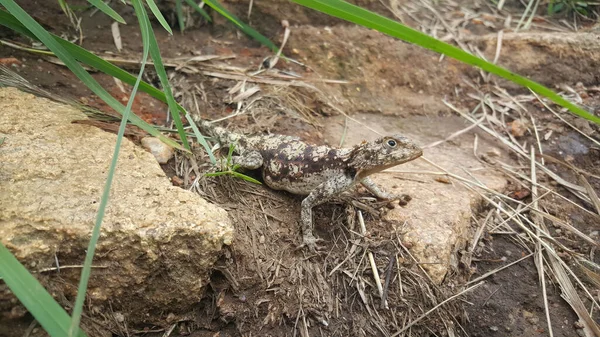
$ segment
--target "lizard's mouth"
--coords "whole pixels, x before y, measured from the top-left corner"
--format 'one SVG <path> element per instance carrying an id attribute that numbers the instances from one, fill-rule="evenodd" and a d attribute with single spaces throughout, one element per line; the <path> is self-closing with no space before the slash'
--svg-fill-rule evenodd
<path id="1" fill-rule="evenodd" d="M 419 157 L 423 154 L 421 150 L 415 153 L 415 154 L 408 158 L 404 158 L 403 160 L 397 162 L 393 162 L 389 164 L 379 166 L 371 168 L 365 169 L 361 169 L 357 172 L 356 177 L 360 180 L 364 179 L 364 178 L 373 174 L 376 173 L 380 172 L 389 168 L 394 167 L 399 165 L 413 160 Z"/>

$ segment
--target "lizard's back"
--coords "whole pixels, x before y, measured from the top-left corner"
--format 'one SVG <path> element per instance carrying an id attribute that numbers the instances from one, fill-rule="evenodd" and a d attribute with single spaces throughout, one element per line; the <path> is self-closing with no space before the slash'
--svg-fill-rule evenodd
<path id="1" fill-rule="evenodd" d="M 252 151 L 258 151 L 262 157 L 262 173 L 264 182 L 272 189 L 283 190 L 296 194 L 307 195 L 323 182 L 340 175 L 355 174 L 355 172 L 348 172 L 347 163 L 351 153 L 351 149 L 336 149 L 326 146 L 309 144 L 296 137 L 272 134 L 248 136 L 230 132 L 223 128 L 213 126 L 207 122 L 202 122 L 201 126 L 203 130 L 219 140 L 222 145 L 235 144 L 235 152 L 242 156 Z"/>
<path id="2" fill-rule="evenodd" d="M 312 145 L 292 137 L 286 137 L 271 139 L 261 136 L 262 139 L 255 143 L 256 150 L 260 152 L 263 158 L 263 179 L 268 186 L 274 189 L 282 190 L 301 195 L 307 195 L 324 182 L 338 176 L 350 174 L 356 174 L 348 171 L 347 162 L 350 156 L 351 150 L 347 149 L 336 149 L 321 145 Z"/>

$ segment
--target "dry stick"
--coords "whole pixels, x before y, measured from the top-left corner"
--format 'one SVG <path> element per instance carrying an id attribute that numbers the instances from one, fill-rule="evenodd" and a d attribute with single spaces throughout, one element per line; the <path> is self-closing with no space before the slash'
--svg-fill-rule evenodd
<path id="1" fill-rule="evenodd" d="M 600 146 L 600 142 L 589 136 L 568 122 L 555 111 L 534 92 L 532 91 L 533 95 L 537 98 L 539 102 L 543 104 L 546 109 L 547 109 L 563 122 L 586 138 L 594 143 L 599 146 Z"/>
<path id="2" fill-rule="evenodd" d="M 473 238 L 473 242 L 469 251 L 470 253 L 474 252 L 483 232 L 483 230 L 486 226 L 492 213 L 492 210 L 490 210 L 487 215 L 483 222 L 479 226 Z M 472 215 L 471 217 L 477 222 L 477 219 Z"/>
<path id="3" fill-rule="evenodd" d="M 386 270 L 384 287 L 383 288 L 383 295 L 381 298 L 381 303 L 380 308 L 383 309 L 389 309 L 387 302 L 388 289 L 390 284 L 393 273 L 394 266 L 396 262 L 396 257 L 394 254 L 390 259 Z"/>
<path id="4" fill-rule="evenodd" d="M 591 317 L 577 293 L 571 281 L 566 274 L 564 266 L 562 262 L 553 256 L 548 256 L 553 267 L 556 271 L 557 280 L 561 288 L 562 292 L 561 296 L 573 309 L 577 314 L 584 326 L 584 332 L 589 336 L 588 332 L 593 332 L 596 337 L 600 337 L 600 329 L 595 321 Z"/>
<path id="5" fill-rule="evenodd" d="M 535 200 L 536 204 L 538 200 L 540 200 L 550 193 L 550 191 L 546 191 L 543 195 L 535 197 L 532 203 L 527 204 L 522 208 L 507 218 L 505 219 L 499 224 L 493 227 L 491 231 L 493 232 L 494 231 L 498 228 L 505 224 L 509 221 L 513 219 L 514 217 L 519 216 L 524 212 L 528 210 L 533 206 L 533 203 Z"/>
<path id="6" fill-rule="evenodd" d="M 431 148 L 448 141 L 465 133 L 476 127 L 485 120 L 485 116 L 481 118 L 476 122 L 477 123 L 472 124 L 466 128 L 465 128 L 454 133 L 442 140 L 437 141 L 427 145 L 423 146 L 424 149 L 429 148 Z"/>
<path id="7" fill-rule="evenodd" d="M 561 265 L 564 269 L 568 271 L 571 276 L 576 280 L 578 285 L 582 288 L 588 297 L 596 306 L 600 306 L 594 297 L 589 291 L 586 287 L 572 270 L 557 254 L 550 245 L 537 236 L 527 227 L 521 222 L 517 220 L 519 227 L 541 243 L 550 255 L 554 257 Z M 502 208 L 495 202 L 483 194 L 479 193 L 487 202 L 494 206 L 505 214 L 510 216 L 509 212 Z M 567 252 L 570 252 L 570 254 L 575 254 L 559 242 L 550 237 L 546 237 Z M 525 217 L 522 217 L 533 227 L 535 227 L 535 224 Z M 468 184 L 463 185 L 469 189 L 474 190 Z"/>
<path id="8" fill-rule="evenodd" d="M 548 304 L 547 291 L 545 281 L 545 274 L 544 267 L 543 252 L 540 241 L 536 241 L 536 253 L 537 253 L 535 261 L 537 266 L 539 278 L 542 287 L 542 291 L 548 330 L 550 337 L 553 337 L 553 331 L 550 316 Z M 535 159 L 535 149 L 532 145 L 530 149 L 531 167 L 531 178 L 532 184 L 531 189 L 532 197 L 535 198 L 537 197 L 538 193 L 537 188 L 537 181 Z M 536 227 L 536 235 L 540 236 L 542 233 L 542 229 L 545 233 L 546 229 L 537 227 Z M 538 204 L 538 200 L 536 199 L 532 203 L 534 209 L 539 209 Z"/>
<path id="9" fill-rule="evenodd" d="M 163 333 L 162 337 L 169 337 L 176 327 L 177 325 L 177 323 L 176 323 L 172 325 Z"/>
<path id="10" fill-rule="evenodd" d="M 534 131 L 538 147 L 538 150 L 541 156 L 542 156 L 541 160 L 541 164 L 544 165 L 545 165 L 544 159 L 543 156 L 543 152 L 541 143 L 537 127 L 536 126 L 535 121 L 533 116 L 530 116 L 530 117 Z"/>
<path id="11" fill-rule="evenodd" d="M 558 193 L 543 185 L 538 184 L 538 187 L 546 190 L 551 192 L 554 196 L 558 197 L 578 208 L 583 211 L 594 216 L 597 216 L 597 214 L 588 210 L 577 203 L 564 196 L 563 196 L 559 193 Z M 501 162 L 502 166 L 501 167 L 502 169 L 511 173 L 526 181 L 531 183 L 531 182 L 530 178 L 518 172 L 514 171 L 507 165 Z"/>
<path id="12" fill-rule="evenodd" d="M 368 256 L 372 271 L 373 275 L 380 297 L 383 298 L 383 289 L 378 271 L 374 259 L 373 253 L 369 250 L 368 255 Z M 361 229 L 361 233 L 364 237 L 366 234 L 366 228 L 362 214 L 362 211 L 358 210 L 358 217 Z"/>
<path id="13" fill-rule="evenodd" d="M 548 258 L 554 270 L 554 274 L 560 286 L 562 292 L 561 296 L 569 303 L 572 308 L 583 321 L 585 330 L 590 331 L 590 330 L 598 337 L 600 337 L 600 330 L 594 321 L 590 316 L 573 286 L 564 269 L 555 256 L 549 254 Z M 543 271 L 542 269 L 540 276 L 540 280 L 542 283 L 542 287 L 546 312 L 546 318 L 548 322 L 549 333 L 551 337 L 553 336 L 547 302 L 546 290 Z M 532 182 L 536 183 L 533 147 L 532 148 Z M 542 231 L 547 231 L 547 230 L 542 217 L 540 226 Z M 533 183 L 532 190 L 532 195 L 537 195 L 537 187 Z M 534 207 L 534 209 L 540 211 L 536 200 Z M 543 265 L 543 262 L 540 257 L 539 265 Z"/>
<path id="14" fill-rule="evenodd" d="M 554 163 L 559 164 L 566 167 L 574 172 L 576 176 L 578 181 L 582 184 L 583 189 L 587 192 L 590 199 L 590 203 L 595 207 L 597 213 L 600 214 L 600 199 L 588 181 L 585 177 L 585 175 L 598 179 L 600 179 L 600 177 L 592 174 L 584 170 L 578 168 L 568 163 L 546 155 L 545 158 Z"/>
<path id="15" fill-rule="evenodd" d="M 339 146 L 340 148 L 343 147 L 344 142 L 347 135 L 348 127 L 348 118 L 346 115 L 346 117 L 344 120 L 343 132 L 341 137 Z"/>
<path id="16" fill-rule="evenodd" d="M 494 274 L 512 266 L 532 256 L 535 253 L 531 253 L 519 259 L 501 267 L 486 273 L 477 278 L 466 283 L 466 285 L 470 285 L 471 284 L 482 280 Z"/>
<path id="17" fill-rule="evenodd" d="M 427 171 L 413 171 L 391 170 L 387 170 L 383 172 L 396 173 L 404 173 L 439 175 L 447 176 L 453 178 L 462 183 L 485 190 L 486 192 L 490 193 L 499 198 L 507 200 L 528 208 L 532 205 L 526 204 L 520 201 L 507 196 L 491 189 L 482 184 L 469 180 L 465 178 L 449 172 L 443 168 L 424 157 L 419 158 L 442 171 L 443 172 Z M 593 245 L 599 245 L 586 235 L 571 226 L 566 226 L 566 224 L 562 227 L 571 231 Z M 549 192 L 561 197 L 561 195 L 553 191 L 542 185 L 537 184 L 537 186 L 546 189 L 546 193 L 538 198 L 538 199 L 544 196 Z M 597 215 L 591 212 L 571 201 L 576 206 L 593 215 Z M 532 181 L 527 176 L 522 178 L 528 181 Z M 514 215 L 506 213 L 510 218 L 514 218 Z M 541 214 L 545 217 L 549 217 L 549 214 Z M 563 197 L 565 200 L 570 201 L 568 198 Z M 563 222 L 558 223 L 562 224 Z"/>
<path id="18" fill-rule="evenodd" d="M 466 289 L 448 298 L 441 302 L 433 308 L 428 311 L 411 322 L 403 327 L 402 329 L 392 335 L 391 337 L 395 337 L 403 333 L 424 318 L 443 305 L 452 300 L 480 286 L 486 282 L 483 281 Z"/>
<path id="19" fill-rule="evenodd" d="M 568 188 L 578 197 L 586 202 L 590 202 L 589 197 L 582 193 L 587 192 L 585 188 L 581 186 L 571 183 L 563 179 L 555 173 L 547 168 L 536 160 L 535 164 L 548 175 L 553 179 L 562 185 Z M 487 127 L 483 125 L 478 126 L 484 131 L 498 139 L 516 153 L 526 158 L 528 157 L 527 153 L 522 149 L 513 143 L 498 135 L 494 131 Z M 443 101 L 444 104 L 474 124 L 476 122 L 473 118 L 452 105 L 452 104 L 446 101 Z"/>

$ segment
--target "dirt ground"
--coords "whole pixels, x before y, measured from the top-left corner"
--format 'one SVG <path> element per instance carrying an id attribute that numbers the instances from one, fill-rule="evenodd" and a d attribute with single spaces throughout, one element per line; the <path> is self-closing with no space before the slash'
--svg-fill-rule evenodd
<path id="1" fill-rule="evenodd" d="M 393 334 L 403 322 L 393 321 L 402 316 L 412 321 L 471 280 L 531 253 L 513 235 L 485 232 L 469 263 L 447 277 L 443 285 L 431 285 L 407 255 L 398 256 L 392 224 L 378 220 L 386 205 L 368 204 L 378 211 L 365 216 L 371 227 L 368 245 L 378 252 L 378 265 L 398 266 L 412 290 L 391 290 L 388 300 L 394 308 L 380 312 L 363 304 L 376 302 L 363 286 L 352 284 L 337 273 L 325 280 L 322 271 L 347 262 L 348 273 L 369 269 L 360 256 L 344 256 L 355 239 L 350 229 L 357 210 L 340 201 L 316 208 L 317 235 L 328 242 L 329 254 L 320 258 L 296 249 L 300 232 L 297 222 L 301 198 L 226 177 L 202 180 L 200 195 L 228 210 L 236 225 L 236 243 L 224 254 L 212 277 L 204 300 L 189 312 L 162 311 L 163 320 L 134 325 L 87 321 L 86 326 L 110 336 L 161 336 L 172 326 L 171 336 L 384 336 Z M 438 125 L 440 135 L 449 135 L 469 125 L 446 122 L 450 118 L 459 119 L 443 100 L 468 111 L 477 105 L 473 84 L 493 92 L 493 81 L 484 84 L 478 70 L 408 44 L 391 44 L 391 38 L 367 31 L 289 3 L 256 0 L 249 21 L 259 31 L 277 43 L 281 43 L 283 32 L 280 21 L 287 18 L 293 31 L 284 53 L 306 65 L 282 61 L 276 66 L 291 74 L 318 75 L 325 79 L 347 81 L 341 84 L 318 83 L 319 92 L 304 86 L 263 87 L 264 98 L 254 104 L 251 112 L 232 119 L 228 127 L 246 132 L 271 132 L 292 135 L 317 143 L 334 142 L 324 132 L 327 123 L 343 123 L 339 111 L 326 103 L 334 97 L 338 108 L 352 117 L 364 113 L 400 117 L 422 116 L 421 123 Z M 533 256 L 491 275 L 485 284 L 448 303 L 410 330 L 414 336 L 442 336 L 453 330 L 459 336 L 548 336 L 543 299 Z M 169 36 L 153 22 L 164 58 L 171 59 L 201 55 L 217 55 L 225 65 L 257 70 L 270 51 L 241 35 L 223 19 L 214 14 L 215 23 L 209 25 L 196 16 L 185 32 Z M 101 109 L 105 108 L 66 68 L 34 54 L 4 46 L 0 50 L 0 62 L 10 65 L 30 82 L 60 96 L 78 99 Z M 525 102 L 543 132 L 561 134 L 558 141 L 545 147 L 544 153 L 564 160 L 586 172 L 593 189 L 600 193 L 600 149 L 587 139 L 572 131 L 536 103 Z M 201 111 L 203 118 L 215 119 L 230 115 L 237 105 L 226 101 L 237 81 L 201 74 L 173 72 L 172 81 L 181 103 L 192 111 Z M 115 1 L 112 5 L 130 24 L 120 28 L 125 50 L 118 54 L 110 30 L 111 21 L 101 14 L 82 13 L 83 46 L 101 56 L 137 60 L 141 50 L 140 39 L 132 8 Z M 600 111 L 600 94 L 597 67 L 587 78 L 571 68 L 539 68 L 524 74 L 554 89 L 565 85 L 575 89 L 590 112 Z M 550 214 L 565 215 L 571 225 L 598 241 L 600 222 L 591 205 L 583 203 L 561 185 L 541 177 L 566 198 L 582 205 L 589 213 L 555 196 L 542 202 Z M 547 290 L 554 336 L 583 336 L 576 315 L 562 297 L 557 283 L 549 283 Z M 20 4 L 49 30 L 75 41 L 79 37 L 55 2 L 21 0 Z M 354 2 L 391 18 L 402 12 L 405 23 L 418 28 L 433 17 L 423 8 L 408 2 L 358 1 Z M 165 124 L 165 106 L 140 93 L 133 110 L 150 123 Z M 460 32 L 474 36 L 497 32 L 504 22 L 490 14 L 482 19 L 464 20 Z M 567 247 L 599 263 L 590 244 L 556 226 L 551 226 L 552 235 Z M 492 3 L 463 1 L 462 5 L 440 6 L 437 10 L 445 17 L 459 19 L 467 13 L 491 13 Z M 0 336 L 23 336 L 33 320 L 26 315 L 18 319 L 6 315 L 0 318 Z M 189 162 L 182 156 L 163 166 L 176 183 L 188 187 L 194 177 L 189 175 Z M 95 72 L 93 76 L 112 94 L 121 99 L 128 97 L 110 77 Z M 535 32 L 558 26 L 563 16 L 536 21 Z M 225 1 L 233 12 L 246 19 L 247 1 Z M 518 195 L 526 190 L 515 177 L 506 177 L 510 182 L 506 195 Z M 548 164 L 566 180 L 577 181 L 571 170 L 557 164 Z M 567 115 L 566 119 L 581 126 L 598 139 L 598 128 Z M 480 205 L 473 232 L 491 211 L 490 205 Z M 24 39 L 0 27 L 0 39 L 29 43 Z M 524 10 L 520 3 L 508 1 L 506 11 L 516 17 Z M 518 140 L 535 144 L 535 136 L 530 132 Z M 507 86 L 514 95 L 530 94 L 524 89 Z M 157 85 L 158 80 L 151 70 L 145 80 Z M 451 141 L 473 141 L 470 133 Z M 41 329 L 35 327 L 31 336 L 43 336 Z M 203 98 L 194 103 L 192 92 Z M 197 159 L 202 162 L 205 156 L 198 150 Z M 501 59 L 499 64 L 513 69 Z M 531 203 L 531 195 L 521 198 Z M 407 127 L 418 130 L 419 124 Z"/>

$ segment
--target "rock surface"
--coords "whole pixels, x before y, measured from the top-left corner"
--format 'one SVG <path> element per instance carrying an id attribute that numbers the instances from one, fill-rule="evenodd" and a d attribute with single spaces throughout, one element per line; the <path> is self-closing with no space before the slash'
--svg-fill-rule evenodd
<path id="1" fill-rule="evenodd" d="M 444 175 L 426 172 L 444 172 L 421 158 L 412 162 L 404 164 L 388 170 L 389 172 L 374 175 L 373 180 L 390 192 L 397 194 L 406 193 L 413 198 L 405 207 L 396 207 L 386 213 L 383 219 L 392 222 L 404 245 L 410 248 L 410 252 L 428 273 L 433 282 L 441 284 L 448 272 L 457 269 L 459 252 L 467 248 L 472 236 L 471 219 L 482 199 L 478 193 L 469 190 L 460 184 L 441 181 Z M 415 116 L 401 119 L 371 114 L 353 116 L 367 127 L 353 122 L 348 123 L 346 146 L 357 144 L 364 139 L 369 140 L 376 138 L 377 134 L 368 128 L 384 134 L 402 133 L 423 146 L 444 137 L 439 135 L 440 128 L 434 124 L 443 123 L 448 135 L 467 126 L 457 117 L 440 118 L 433 123 L 428 118 Z M 434 147 L 424 149 L 424 157 L 449 172 L 461 176 L 470 181 L 478 181 L 491 189 L 499 191 L 504 189 L 507 181 L 501 174 L 485 167 L 474 157 L 472 135 L 452 140 L 452 144 L 441 144 Z M 342 123 L 329 123 L 327 136 L 331 143 L 339 142 Z M 485 137 L 480 137 L 478 148 L 481 153 L 485 153 L 490 145 L 486 142 Z M 395 170 L 406 173 L 394 173 Z"/>
<path id="2" fill-rule="evenodd" d="M 72 120 L 86 118 L 81 112 L 70 107 L 26 94 L 11 88 L 1 88 L 0 95 L 0 137 L 5 139 L 0 152 L 0 240 L 50 291 L 64 306 L 74 300 L 82 264 L 104 186 L 116 136 L 86 125 L 71 124 Z M 93 307 L 112 306 L 104 312 L 118 312 L 131 322 L 142 322 L 149 312 L 187 310 L 201 299 L 211 270 L 224 245 L 229 245 L 233 238 L 233 227 L 225 211 L 207 202 L 194 193 L 172 186 L 152 155 L 124 139 L 98 246 L 88 290 L 88 299 Z M 0 286 L 0 312 L 23 312 L 4 284 Z M 55 260 L 60 264 L 61 270 L 57 272 Z"/>

